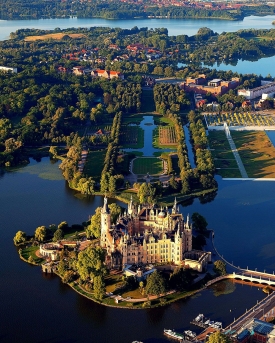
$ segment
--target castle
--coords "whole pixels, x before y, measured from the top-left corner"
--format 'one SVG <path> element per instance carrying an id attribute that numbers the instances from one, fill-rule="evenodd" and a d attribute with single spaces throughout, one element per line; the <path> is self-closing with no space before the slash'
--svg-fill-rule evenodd
<path id="1" fill-rule="evenodd" d="M 183 216 L 179 211 L 176 199 L 171 211 L 155 206 L 134 206 L 132 199 L 128 205 L 127 212 L 120 216 L 116 224 L 111 224 L 111 217 L 107 202 L 107 198 L 105 196 L 103 207 L 101 211 L 101 233 L 100 244 L 107 252 L 107 264 L 109 268 L 123 266 L 129 264 L 173 262 L 176 265 L 183 265 L 184 255 L 190 253 L 194 257 L 194 251 L 192 251 L 192 226 L 189 221 L 188 215 L 185 222 Z M 192 263 L 201 264 L 199 268 L 191 266 L 192 260 L 188 259 L 191 268 L 201 271 L 202 269 L 209 260 L 208 254 L 207 259 L 202 265 L 197 259 L 201 259 L 201 254 L 196 253 L 197 260 Z"/>

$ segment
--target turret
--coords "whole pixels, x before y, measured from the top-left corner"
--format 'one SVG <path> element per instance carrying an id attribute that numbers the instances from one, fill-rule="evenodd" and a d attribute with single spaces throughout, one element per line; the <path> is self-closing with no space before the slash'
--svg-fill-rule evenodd
<path id="1" fill-rule="evenodd" d="M 111 217 L 107 202 L 107 198 L 105 196 L 104 198 L 104 202 L 103 206 L 101 210 L 101 237 L 100 244 L 101 246 L 106 248 L 112 242 L 107 242 L 107 233 L 108 233 L 111 226 Z"/>
<path id="2" fill-rule="evenodd" d="M 128 205 L 128 214 L 131 216 L 133 214 L 134 206 L 133 208 L 133 203 L 132 194 L 131 196 L 130 203 Z"/>
<path id="3" fill-rule="evenodd" d="M 177 212 L 177 201 L 175 196 L 174 204 L 172 208 L 172 214 L 176 214 Z"/>

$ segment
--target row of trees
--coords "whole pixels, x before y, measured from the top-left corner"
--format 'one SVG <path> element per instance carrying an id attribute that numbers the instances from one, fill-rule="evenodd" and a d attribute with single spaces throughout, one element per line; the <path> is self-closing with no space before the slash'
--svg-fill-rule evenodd
<path id="1" fill-rule="evenodd" d="M 146 6 L 142 3 L 137 4 L 132 2 L 127 3 L 118 1 L 113 1 L 108 3 L 98 0 L 91 2 L 79 2 L 67 3 L 62 2 L 46 3 L 40 0 L 34 0 L 26 2 L 22 0 L 16 0 L 12 8 L 10 0 L 3 4 L 0 19 L 17 19 L 22 17 L 27 18 L 45 18 L 73 16 L 90 18 L 95 17 L 99 17 L 109 19 L 133 19 L 137 17 L 144 18 L 152 16 L 160 16 L 172 18 L 216 18 L 232 20 L 242 19 L 246 12 L 241 10 L 235 11 L 224 9 L 222 10 L 218 8 L 214 10 L 188 6 L 183 7 L 171 6 L 156 6 L 153 1 L 150 6 Z M 263 6 L 261 10 L 250 8 L 248 13 L 265 13 L 273 14 L 269 6 Z"/>
<path id="2" fill-rule="evenodd" d="M 205 129 L 201 120 L 200 115 L 195 113 L 194 111 L 190 111 L 188 115 L 190 134 L 191 132 L 191 137 L 193 144 L 193 148 L 195 153 L 196 163 L 196 169 L 199 177 L 199 181 L 203 189 L 211 188 L 215 188 L 217 185 L 214 176 L 215 168 L 213 160 L 211 153 L 208 149 L 208 142 Z"/>
<path id="3" fill-rule="evenodd" d="M 183 109 L 187 108 L 190 104 L 188 97 L 185 92 L 176 85 L 170 84 L 160 83 L 155 85 L 153 90 L 154 94 L 154 98 L 156 109 L 156 111 L 165 116 L 171 114 L 179 114 Z"/>
<path id="4" fill-rule="evenodd" d="M 119 146 L 119 139 L 122 117 L 122 112 L 118 112 L 114 118 L 110 136 L 110 142 L 108 146 L 104 161 L 104 165 L 102 170 L 100 184 L 100 189 L 102 193 L 107 193 L 114 194 L 117 188 L 123 184 L 123 175 L 117 174 L 116 169 L 117 162 L 118 158 Z"/>

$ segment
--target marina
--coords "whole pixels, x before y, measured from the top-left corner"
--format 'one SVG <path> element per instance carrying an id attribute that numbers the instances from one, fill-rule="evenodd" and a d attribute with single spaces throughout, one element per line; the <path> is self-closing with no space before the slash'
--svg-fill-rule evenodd
<path id="1" fill-rule="evenodd" d="M 212 320 L 205 318 L 206 317 L 202 314 L 199 314 L 195 319 L 190 322 L 190 324 L 192 324 L 205 329 L 209 327 L 211 327 L 217 329 L 222 329 L 222 322 L 216 322 Z"/>

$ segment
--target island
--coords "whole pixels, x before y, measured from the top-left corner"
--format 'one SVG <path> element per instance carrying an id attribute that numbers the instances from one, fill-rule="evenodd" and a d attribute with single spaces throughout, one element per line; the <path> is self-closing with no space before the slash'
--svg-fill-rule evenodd
<path id="1" fill-rule="evenodd" d="M 105 196 L 103 207 L 98 208 L 90 220 L 78 226 L 70 227 L 65 221 L 54 227 L 41 226 L 36 229 L 34 236 L 29 237 L 22 231 L 17 232 L 14 238 L 14 242 L 18 247 L 19 256 L 26 262 L 42 266 L 42 271 L 46 273 L 55 273 L 67 284 L 80 294 L 104 305 L 131 308 L 143 308 L 161 306 L 168 303 L 193 294 L 201 289 L 210 280 L 217 276 L 226 274 L 226 262 L 216 259 L 212 264 L 212 252 L 200 249 L 212 235 L 211 231 L 207 230 L 207 221 L 198 212 L 192 215 L 193 225 L 188 215 L 184 218 L 175 199 L 172 209 L 164 208 L 154 204 L 135 204 L 132 199 L 124 211 L 116 204 L 108 204 L 108 200 Z"/>

